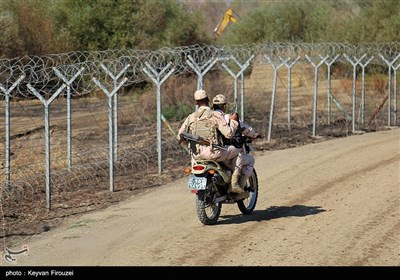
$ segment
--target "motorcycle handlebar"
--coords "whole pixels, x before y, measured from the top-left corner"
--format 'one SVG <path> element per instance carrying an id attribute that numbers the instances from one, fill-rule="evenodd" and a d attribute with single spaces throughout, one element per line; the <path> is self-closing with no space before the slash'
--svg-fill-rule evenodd
<path id="1" fill-rule="evenodd" d="M 254 138 L 246 136 L 245 135 L 246 139 L 246 143 L 251 143 L 256 139 L 263 138 L 263 136 L 262 135 L 258 135 Z"/>

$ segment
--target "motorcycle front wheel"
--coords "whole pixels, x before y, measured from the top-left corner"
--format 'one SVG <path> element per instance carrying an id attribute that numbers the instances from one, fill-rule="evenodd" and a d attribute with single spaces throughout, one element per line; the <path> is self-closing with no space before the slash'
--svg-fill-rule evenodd
<path id="1" fill-rule="evenodd" d="M 196 210 L 199 220 L 205 225 L 211 225 L 216 224 L 220 215 L 221 211 L 222 205 L 221 203 L 215 203 L 216 193 L 213 189 L 213 185 L 212 183 L 207 186 L 206 190 L 198 192 L 196 196 Z"/>
<path id="2" fill-rule="evenodd" d="M 251 214 L 254 210 L 257 202 L 258 194 L 258 180 L 257 175 L 255 169 L 253 169 L 253 173 L 252 174 L 249 178 L 245 190 L 247 189 L 249 192 L 249 197 L 246 199 L 238 201 L 237 204 L 240 211 L 244 214 Z"/>

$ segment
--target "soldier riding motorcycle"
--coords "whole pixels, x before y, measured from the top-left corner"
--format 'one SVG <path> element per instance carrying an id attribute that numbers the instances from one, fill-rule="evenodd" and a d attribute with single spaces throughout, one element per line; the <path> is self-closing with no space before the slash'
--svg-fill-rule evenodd
<path id="1" fill-rule="evenodd" d="M 194 93 L 194 97 L 197 108 L 195 112 L 191 113 L 182 124 L 177 136 L 180 144 L 189 144 L 191 160 L 191 168 L 187 172 L 192 174 L 189 180 L 188 186 L 196 195 L 196 208 L 200 221 L 205 224 L 215 224 L 219 218 L 222 203 L 238 203 L 239 209 L 245 214 L 250 214 L 254 209 L 257 200 L 258 190 L 257 177 L 255 171 L 246 168 L 246 176 L 242 176 L 241 184 L 238 183 L 238 177 L 246 161 L 245 153 L 249 151 L 245 149 L 239 149 L 233 145 L 224 146 L 222 136 L 226 139 L 232 139 L 238 131 L 239 124 L 237 114 L 225 116 L 223 112 L 219 112 L 210 108 L 208 96 L 204 90 L 198 90 Z M 244 203 L 244 199 L 248 199 L 250 195 L 251 194 L 249 205 Z M 248 145 L 245 140 L 241 145 Z M 224 118 L 228 116 L 229 122 Z"/>
<path id="2" fill-rule="evenodd" d="M 192 193 L 196 193 L 196 210 L 199 220 L 206 225 L 211 225 L 217 222 L 221 212 L 222 204 L 232 204 L 236 203 L 240 211 L 244 214 L 251 214 L 255 208 L 258 196 L 258 179 L 254 167 L 252 175 L 248 179 L 244 188 L 245 198 L 241 195 L 228 191 L 230 190 L 231 178 L 232 173 L 231 168 L 227 166 L 223 163 L 210 160 L 199 160 L 191 164 L 192 168 L 188 168 L 184 171 L 191 174 L 188 181 L 188 187 Z M 250 144 L 254 139 L 238 134 L 233 141 L 238 145 L 242 145 L 247 154 L 250 150 Z M 201 137 L 184 132 L 180 136 L 193 143 L 210 144 Z M 213 144 L 217 148 L 225 148 L 220 146 Z"/>

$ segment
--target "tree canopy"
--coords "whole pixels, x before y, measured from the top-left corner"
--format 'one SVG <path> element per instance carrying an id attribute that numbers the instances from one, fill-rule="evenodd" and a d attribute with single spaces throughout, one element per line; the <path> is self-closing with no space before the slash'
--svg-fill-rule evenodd
<path id="1" fill-rule="evenodd" d="M 320 42 L 349 42 L 347 43 L 395 41 L 400 37 L 400 1 L 396 0 L 375 1 L 371 0 L 308 0 L 254 1 L 238 0 L 226 2 L 207 1 L 201 2 L 185 0 L 8 0 L 0 0 L 0 57 L 13 57 L 25 55 L 56 53 L 78 50 L 135 49 L 150 49 L 206 43 L 221 44 L 235 44 L 291 41 L 315 43 Z M 212 31 L 229 6 L 241 15 L 237 23 L 228 25 L 221 37 L 215 38 Z"/>

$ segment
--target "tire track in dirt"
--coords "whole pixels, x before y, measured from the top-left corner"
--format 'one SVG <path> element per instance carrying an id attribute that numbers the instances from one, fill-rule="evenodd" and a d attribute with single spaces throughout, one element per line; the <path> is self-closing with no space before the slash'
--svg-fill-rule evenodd
<path id="1" fill-rule="evenodd" d="M 352 146 L 348 148 L 348 147 L 342 148 L 343 152 L 329 154 L 325 154 L 321 156 L 320 154 L 313 157 L 308 158 L 300 165 L 294 165 L 296 166 L 291 165 L 287 168 L 271 175 L 271 177 L 278 177 L 282 175 L 285 175 L 286 180 L 280 182 L 286 182 L 296 180 L 297 178 L 301 178 L 303 173 L 308 170 L 313 169 L 320 166 L 326 162 L 332 161 L 338 158 L 342 158 L 344 156 L 348 157 L 352 154 L 355 154 L 363 150 L 386 143 L 388 140 L 384 138 L 380 138 L 372 142 L 372 141 L 365 144 L 360 144 L 356 147 Z M 397 139 L 391 139 L 393 142 Z M 310 166 L 306 164 L 311 163 Z M 287 174 L 291 174 L 288 177 Z"/>
<path id="2" fill-rule="evenodd" d="M 393 197 L 391 203 L 387 203 L 387 208 L 381 209 L 376 209 L 377 213 L 372 216 L 368 216 L 368 220 L 365 219 L 357 223 L 356 230 L 347 236 L 348 242 L 352 242 L 350 244 L 344 247 L 342 254 L 341 254 L 335 258 L 339 261 L 338 266 L 344 262 L 354 266 L 367 265 L 368 260 L 377 257 L 381 251 L 385 249 L 386 245 L 391 237 L 395 236 L 395 233 L 400 233 L 400 221 L 395 218 L 398 217 L 399 201 L 397 197 Z M 358 257 L 357 260 L 354 260 L 354 254 L 349 254 L 349 252 L 354 252 L 356 248 L 360 243 L 369 244 L 368 248 L 362 250 L 362 257 Z M 386 228 L 385 232 L 381 234 L 376 233 L 377 228 Z M 397 215 L 393 214 L 397 212 Z"/>
<path id="3" fill-rule="evenodd" d="M 309 200 L 313 197 L 318 195 L 336 186 L 341 184 L 346 181 L 354 179 L 362 175 L 372 171 L 376 169 L 382 168 L 384 167 L 400 161 L 399 157 L 396 155 L 388 159 L 376 162 L 373 164 L 361 169 L 352 170 L 349 172 L 345 173 L 341 176 L 334 179 L 334 180 L 323 183 L 320 187 L 311 190 L 307 192 L 302 194 L 299 198 L 291 201 L 289 203 L 299 204 L 303 204 L 305 202 Z"/>
<path id="4" fill-rule="evenodd" d="M 375 243 L 373 243 L 366 253 L 364 257 L 355 261 L 350 265 L 355 266 L 363 266 L 368 265 L 369 261 L 372 259 L 376 258 L 377 255 L 384 250 L 386 244 L 388 239 L 397 234 L 398 235 L 400 231 L 400 221 L 397 221 L 392 227 L 388 229 L 384 235 Z M 399 262 L 395 265 L 400 266 L 400 256 L 398 252 Z M 384 265 L 386 264 L 382 264 L 380 265 Z"/>
<path id="5" fill-rule="evenodd" d="M 392 197 L 392 201 L 386 204 L 387 207 L 383 209 L 375 209 L 376 213 L 365 218 L 359 221 L 354 221 L 354 223 L 343 239 L 349 244 L 341 248 L 341 253 L 336 255 L 334 254 L 329 255 L 329 258 L 325 257 L 323 263 L 331 263 L 334 265 L 341 265 L 346 264 L 352 266 L 368 265 L 368 261 L 371 259 L 376 259 L 382 251 L 392 249 L 387 246 L 389 240 L 395 241 L 393 237 L 399 234 L 400 230 L 400 221 L 395 217 L 398 217 L 399 203 L 398 197 Z M 359 253 L 362 256 L 354 256 Z M 377 265 L 385 265 L 381 263 Z"/>

